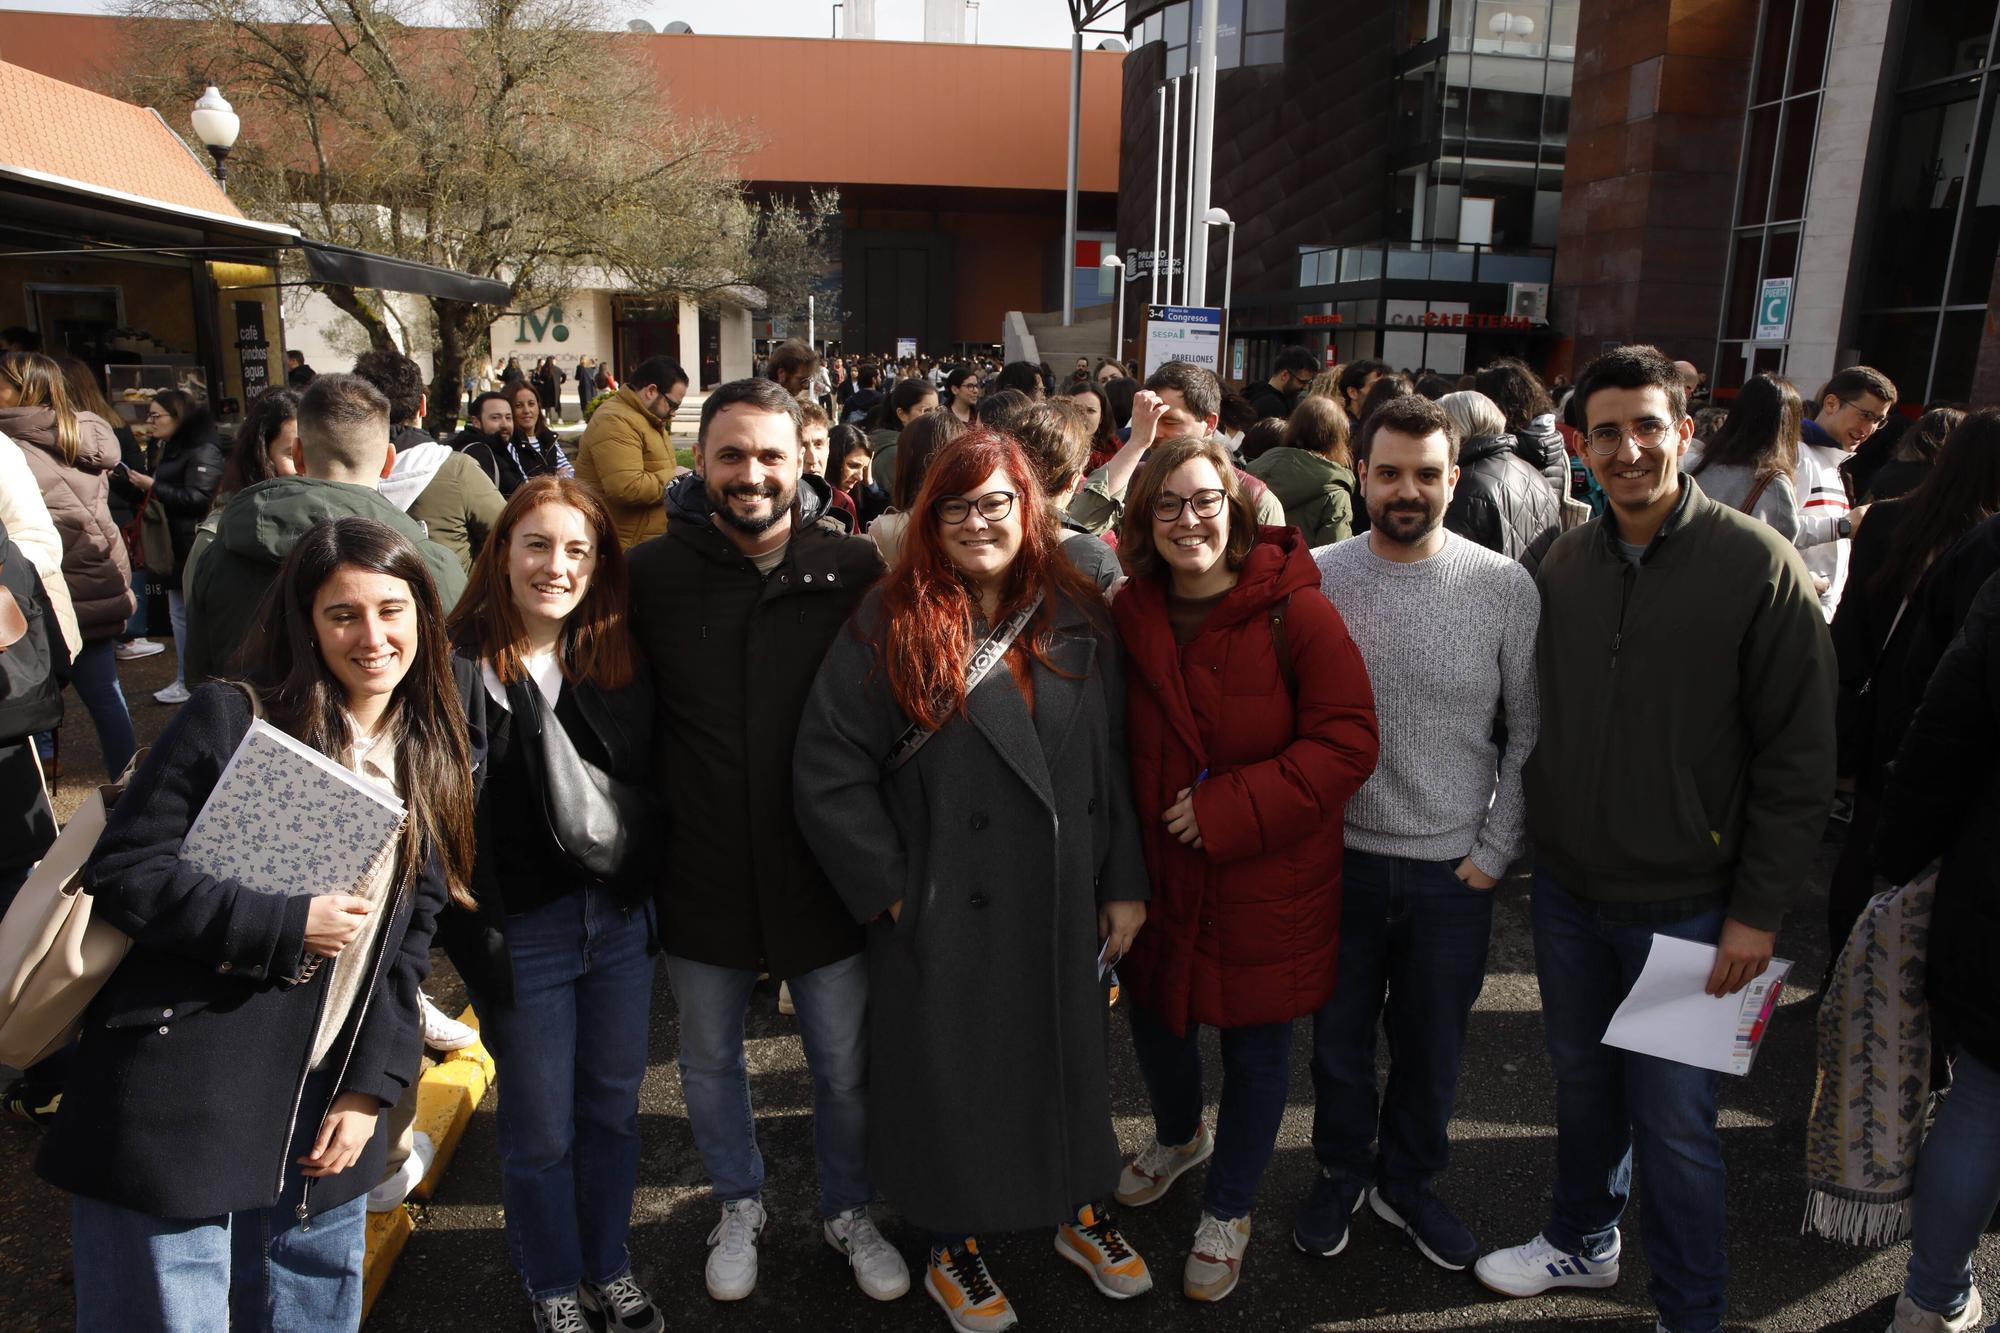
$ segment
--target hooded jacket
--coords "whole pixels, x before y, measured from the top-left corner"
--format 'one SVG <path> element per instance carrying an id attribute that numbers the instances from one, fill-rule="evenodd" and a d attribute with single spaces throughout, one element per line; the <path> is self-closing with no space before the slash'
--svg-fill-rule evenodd
<path id="1" fill-rule="evenodd" d="M 1333 994 L 1339 949 L 1343 807 L 1374 771 L 1379 743 L 1372 691 L 1364 662 L 1337 612 L 1321 593 L 1319 573 L 1304 539 L 1295 530 L 1264 528 L 1240 572 L 1239 581 L 1187 645 L 1178 645 L 1168 618 L 1166 582 L 1158 578 L 1132 579 L 1111 604 L 1127 658 L 1127 732 L 1133 793 L 1153 895 L 1147 921 L 1120 971 L 1135 1001 L 1176 1034 L 1197 1023 L 1224 1028 L 1286 1021 L 1313 1012 Z M 1202 848 L 1179 843 L 1158 816 L 1192 786 Z M 1285 643 L 1297 693 L 1285 680 L 1271 614 L 1285 606 Z"/>
<path id="2" fill-rule="evenodd" d="M 62 538 L 42 496 L 24 449 L 0 432 L 0 526 L 4 526 L 13 542 L 35 567 L 60 630 L 68 656 L 74 657 L 84 645 L 61 568 L 63 555 Z"/>
<path id="3" fill-rule="evenodd" d="M 1563 534 L 1538 571 L 1543 610 L 1536 643 L 1541 729 L 1524 773 L 1530 828 L 1539 861 L 1571 895 L 1632 920 L 1673 921 L 1722 905 L 1742 925 L 1775 931 L 1801 888 L 1831 804 L 1836 769 L 1834 652 L 1805 568 L 1792 546 L 1767 526 L 1706 497 L 1692 478 L 1681 477 L 1682 498 L 1635 568 L 1620 550 L 1615 511 Z"/>
<path id="4" fill-rule="evenodd" d="M 1520 456 L 1514 436 L 1501 434 L 1464 441 L 1459 452 L 1460 477 L 1443 526 L 1477 544 L 1518 561 L 1534 571 L 1561 530 L 1560 506 L 1542 474 Z"/>
<path id="5" fill-rule="evenodd" d="M 1555 414 L 1542 414 L 1531 419 L 1512 436 L 1516 453 L 1542 475 L 1558 499 L 1570 493 L 1571 477 L 1568 452 L 1556 423 Z"/>
<path id="6" fill-rule="evenodd" d="M 89 411 L 75 413 L 80 440 L 75 462 L 65 462 L 58 447 L 54 409 L 45 406 L 0 408 L 0 430 L 19 444 L 62 541 L 61 578 L 68 592 L 83 641 L 111 638 L 121 633 L 136 604 L 132 591 L 129 553 L 109 508 L 109 471 L 121 460 L 120 444 L 108 423 Z"/>
<path id="7" fill-rule="evenodd" d="M 666 513 L 662 503 L 668 484 L 674 480 L 675 462 L 668 422 L 647 409 L 634 390 L 623 388 L 595 410 L 578 443 L 575 465 L 576 478 L 597 488 L 603 496 L 622 546 L 630 548 L 665 531 Z"/>
<path id="8" fill-rule="evenodd" d="M 800 476 L 791 537 L 775 569 L 764 575 L 713 523 L 704 480 L 691 474 L 677 479 L 665 494 L 666 534 L 639 545 L 630 555 L 631 623 L 651 675 L 656 707 L 654 772 L 670 800 L 668 859 L 672 869 L 656 887 L 662 944 L 675 957 L 791 978 L 859 953 L 864 939 L 807 845 L 794 817 L 793 756 L 800 720 L 823 656 L 884 566 L 874 544 L 825 521 L 830 487 L 818 476 Z"/>
<path id="9" fill-rule="evenodd" d="M 1301 531 L 1308 547 L 1320 547 L 1344 540 L 1353 533 L 1357 481 L 1351 469 L 1317 453 L 1282 445 L 1272 449 L 1247 466 L 1247 471 L 1266 484 L 1283 507 L 1285 524 Z"/>
<path id="10" fill-rule="evenodd" d="M 426 539 L 423 528 L 370 487 L 303 476 L 269 478 L 234 494 L 222 510 L 215 537 L 195 564 L 187 585 L 186 680 L 189 685 L 234 672 L 236 653 L 254 635 L 259 609 L 287 553 L 317 522 L 344 517 L 375 519 L 413 542 L 432 573 L 443 608 L 448 614 L 465 588 L 466 574 L 450 550 Z"/>
<path id="11" fill-rule="evenodd" d="M 467 573 L 478 546 L 495 526 L 506 501 L 474 458 L 428 438 L 395 445 L 398 449 L 391 475 L 383 480 L 378 491 L 383 498 L 423 525 L 430 540 L 452 552 Z"/>

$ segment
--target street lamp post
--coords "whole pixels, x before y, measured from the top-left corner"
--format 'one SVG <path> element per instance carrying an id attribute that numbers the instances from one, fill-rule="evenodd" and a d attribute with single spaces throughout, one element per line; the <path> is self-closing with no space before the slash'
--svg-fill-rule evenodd
<path id="1" fill-rule="evenodd" d="M 1123 362 L 1123 336 L 1125 312 L 1125 301 L 1124 262 L 1115 252 L 1104 255 L 1101 261 L 1101 267 L 1112 274 L 1116 306 L 1116 329 L 1112 359 Z"/>
<path id="2" fill-rule="evenodd" d="M 218 182 L 227 182 L 225 161 L 240 133 L 240 118 L 215 85 L 209 85 L 194 107 L 191 118 L 195 132 L 213 157 L 216 165 L 215 174 Z"/>
<path id="3" fill-rule="evenodd" d="M 1226 210 L 1218 206 L 1208 208 L 1203 219 L 1205 227 L 1222 227 L 1226 229 L 1226 249 L 1225 278 L 1222 308 L 1222 343 L 1224 358 L 1228 355 L 1231 312 L 1233 293 L 1233 264 L 1235 223 Z"/>

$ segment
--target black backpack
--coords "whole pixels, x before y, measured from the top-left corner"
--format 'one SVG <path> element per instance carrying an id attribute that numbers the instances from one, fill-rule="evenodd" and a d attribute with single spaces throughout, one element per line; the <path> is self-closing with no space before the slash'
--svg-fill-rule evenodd
<path id="1" fill-rule="evenodd" d="M 59 725 L 63 715 L 62 691 L 70 675 L 71 660 L 58 623 L 39 574 L 29 558 L 7 537 L 4 524 L 0 524 L 0 595 L 11 596 L 26 623 L 26 632 L 0 651 L 0 744 L 9 744 Z"/>

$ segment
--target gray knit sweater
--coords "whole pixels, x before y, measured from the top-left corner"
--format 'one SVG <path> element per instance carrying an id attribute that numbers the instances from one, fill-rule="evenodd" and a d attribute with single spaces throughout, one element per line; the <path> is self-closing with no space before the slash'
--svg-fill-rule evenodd
<path id="1" fill-rule="evenodd" d="M 1375 697 L 1381 752 L 1373 776 L 1348 803 L 1345 816 L 1346 846 L 1382 855 L 1441 861 L 1471 856 L 1478 869 L 1498 879 L 1525 849 L 1522 768 L 1535 743 L 1539 720 L 1534 655 L 1540 605 L 1534 580 L 1520 564 L 1447 532 L 1445 549 L 1429 559 L 1404 565 L 1375 556 L 1363 534 L 1317 552 L 1323 593 L 1335 604 L 1364 659 Z M 1507 736 L 1504 754 L 1493 740 L 1494 723 L 1504 715 Z"/>

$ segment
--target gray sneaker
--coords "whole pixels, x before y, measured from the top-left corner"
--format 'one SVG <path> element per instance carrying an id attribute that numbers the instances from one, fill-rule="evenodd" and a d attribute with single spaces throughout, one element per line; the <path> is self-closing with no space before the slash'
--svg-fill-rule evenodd
<path id="1" fill-rule="evenodd" d="M 592 1333 L 585 1321 L 577 1293 L 568 1293 L 557 1297 L 534 1302 L 533 1316 L 536 1333 Z"/>
<path id="2" fill-rule="evenodd" d="M 602 1287 L 586 1281 L 579 1289 L 581 1307 L 595 1318 L 591 1321 L 608 1333 L 660 1333 L 664 1328 L 664 1318 L 648 1293 L 628 1274 Z"/>

